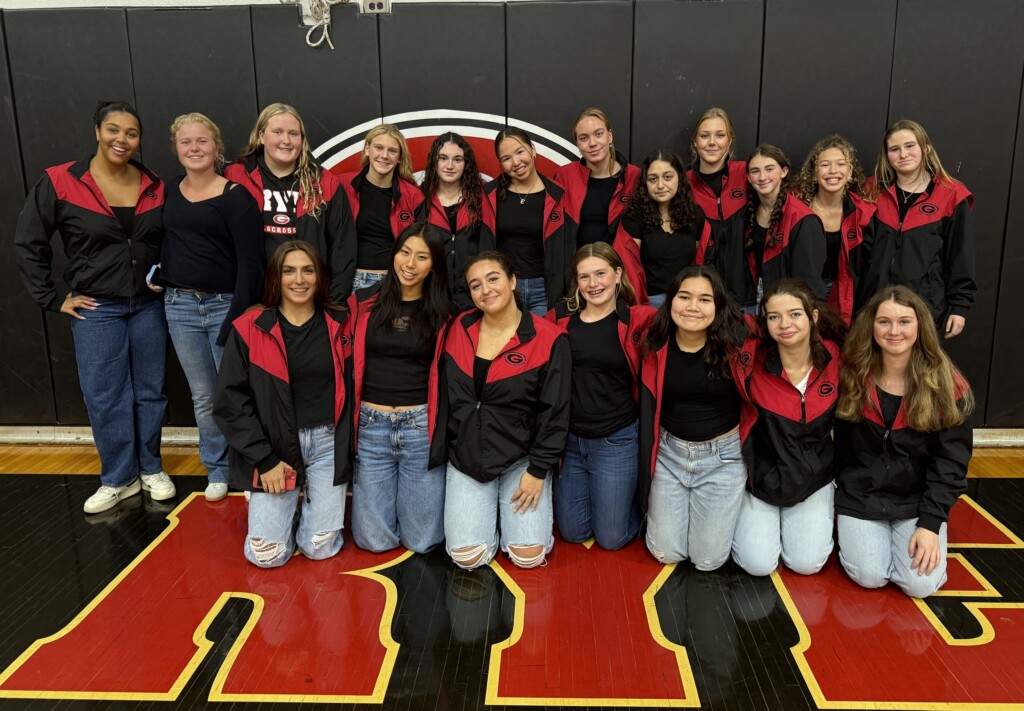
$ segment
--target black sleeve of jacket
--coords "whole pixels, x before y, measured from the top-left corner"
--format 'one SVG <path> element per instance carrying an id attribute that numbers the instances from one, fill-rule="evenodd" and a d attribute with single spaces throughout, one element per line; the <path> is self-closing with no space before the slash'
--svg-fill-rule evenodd
<path id="1" fill-rule="evenodd" d="M 331 271 L 331 294 L 335 303 L 344 304 L 349 297 L 356 268 L 357 235 L 356 226 L 345 190 L 339 185 L 327 208 L 327 239 L 329 251 L 328 259 Z"/>
<path id="2" fill-rule="evenodd" d="M 59 311 L 65 297 L 57 288 L 52 277 L 52 266 L 53 252 L 50 240 L 55 230 L 57 196 L 49 176 L 44 174 L 31 189 L 19 216 L 15 232 L 15 253 L 22 278 L 30 295 L 46 310 Z"/>
<path id="3" fill-rule="evenodd" d="M 826 299 L 826 289 L 822 276 L 822 271 L 826 257 L 826 240 L 821 222 L 816 216 L 807 216 L 797 222 L 794 226 L 789 238 L 790 262 L 791 276 L 802 278 L 822 300 Z"/>
<path id="4" fill-rule="evenodd" d="M 213 415 L 214 420 L 230 447 L 237 451 L 247 463 L 258 469 L 262 473 L 266 473 L 281 461 L 267 439 L 257 413 L 250 386 L 248 348 L 237 330 L 232 330 L 224 351 L 218 375 L 216 395 L 214 400 Z"/>
<path id="5" fill-rule="evenodd" d="M 446 367 L 448 355 L 442 354 L 438 361 L 438 384 L 437 411 L 435 423 L 435 434 L 430 443 L 428 467 L 432 468 L 444 465 L 448 463 L 447 446 L 448 424 L 450 414 Z"/>
<path id="6" fill-rule="evenodd" d="M 238 186 L 231 189 L 239 195 L 231 195 L 236 199 L 231 208 L 223 216 L 233 242 L 236 260 L 236 280 L 230 307 L 217 338 L 217 345 L 224 347 L 230 335 L 233 321 L 249 307 L 259 302 L 262 296 L 266 266 L 266 251 L 264 245 L 262 215 L 257 205 L 245 188 Z"/>
<path id="7" fill-rule="evenodd" d="M 957 205 L 949 222 L 947 232 L 944 236 L 943 253 L 944 278 L 946 287 L 946 297 L 948 305 L 948 315 L 966 316 L 973 302 L 977 287 L 975 279 L 974 228 L 972 213 L 966 198 Z"/>
<path id="8" fill-rule="evenodd" d="M 973 429 L 966 420 L 962 425 L 939 431 L 935 440 L 935 448 L 925 474 L 925 488 L 919 508 L 918 527 L 924 528 L 935 533 L 939 532 L 941 524 L 948 520 L 949 513 L 961 494 L 967 489 L 966 477 L 973 446 Z"/>
<path id="9" fill-rule="evenodd" d="M 554 341 L 549 361 L 543 368 L 542 379 L 535 417 L 535 437 L 529 453 L 529 474 L 539 478 L 546 478 L 558 463 L 564 450 L 569 421 L 571 356 L 567 336 L 562 334 Z"/>

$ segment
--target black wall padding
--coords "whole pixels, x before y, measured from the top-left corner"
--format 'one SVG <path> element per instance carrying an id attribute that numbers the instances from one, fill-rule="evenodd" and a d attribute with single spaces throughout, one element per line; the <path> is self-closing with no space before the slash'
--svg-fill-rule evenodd
<path id="1" fill-rule="evenodd" d="M 763 0 L 724 0 L 720 2 L 679 2 L 675 0 L 638 0 L 635 6 L 634 62 L 632 92 L 633 120 L 632 149 L 633 159 L 638 165 L 647 153 L 658 147 L 674 148 L 688 163 L 690 159 L 690 137 L 697 119 L 708 107 L 717 106 L 727 110 L 738 134 L 734 152 L 742 160 L 756 144 L 761 62 Z"/>
<path id="2" fill-rule="evenodd" d="M 7 245 L 6 258 L 0 260 L 0 337 L 0 423 L 11 424 L 52 422 L 55 418 L 55 409 L 49 369 L 49 360 L 42 315 L 24 288 L 10 249 L 10 235 L 22 206 L 25 190 L 13 108 L 6 42 L 0 32 L 0 183 L 6 187 L 0 194 L 0 224 L 4 225 Z"/>
<path id="3" fill-rule="evenodd" d="M 572 142 L 572 121 L 581 110 L 593 106 L 603 109 L 611 120 L 616 147 L 620 152 L 628 153 L 631 131 L 630 98 L 632 48 L 633 4 L 627 0 L 575 0 L 571 2 L 528 2 L 507 4 L 507 56 L 508 116 L 534 123 Z"/>
<path id="4" fill-rule="evenodd" d="M 979 291 L 967 321 L 965 333 L 950 344 L 949 352 L 971 382 L 980 403 L 985 402 L 993 336 L 997 279 L 999 273 L 1020 92 L 1024 48 L 1019 41 L 1019 28 L 1024 26 L 1024 6 L 1014 0 L 991 0 L 981 12 L 977 6 L 955 0 L 901 0 L 898 13 L 890 119 L 909 118 L 920 120 L 927 130 L 948 173 L 965 183 L 975 196 L 976 258 Z M 1022 322 L 1020 305 L 1003 304 L 1007 311 L 999 317 Z"/>
<path id="5" fill-rule="evenodd" d="M 839 133 L 851 141 L 858 150 L 861 161 L 873 165 L 878 144 L 886 126 L 894 41 L 893 32 L 881 29 L 893 27 L 896 17 L 896 4 L 888 0 L 863 0 L 856 2 L 816 2 L 812 0 L 773 0 L 766 6 L 759 142 L 775 144 L 784 150 L 796 171 L 816 141 L 832 133 Z"/>
<path id="6" fill-rule="evenodd" d="M 1011 237 L 1004 241 L 1000 270 L 998 308 L 996 317 L 985 424 L 995 427 L 1021 427 L 1024 423 L 1024 368 L 1021 361 L 1024 350 L 1024 309 L 1021 296 L 1024 283 L 1024 224 L 1024 106 L 1019 105 L 1013 161 L 1012 179 L 1009 185 L 1009 205 L 1005 234 Z"/>
<path id="7" fill-rule="evenodd" d="M 318 48 L 308 48 L 305 39 L 308 28 L 302 26 L 296 6 L 254 6 L 250 8 L 252 19 L 252 52 L 255 62 L 258 108 L 280 101 L 294 106 L 301 114 L 313 148 L 344 130 L 381 115 L 379 60 L 376 16 L 359 14 L 355 4 L 333 6 L 330 36 L 336 50 L 332 51 L 325 44 Z M 256 118 L 255 113 L 249 119 L 249 129 Z"/>
<path id="8" fill-rule="evenodd" d="M 503 5 L 494 3 L 430 3 L 401 5 L 393 14 L 380 16 L 382 102 L 384 115 L 431 109 L 447 109 L 505 115 L 505 25 Z"/>
<path id="9" fill-rule="evenodd" d="M 46 167 L 86 157 L 95 151 L 96 141 L 92 115 L 99 99 L 135 99 L 124 9 L 62 9 L 58 10 L 4 10 L 14 102 L 27 185 L 34 185 Z M 58 423 L 68 425 L 89 424 L 78 382 L 69 316 L 47 313 L 46 319 Z M 25 311 L 10 317 L 32 329 L 40 312 Z M 60 276 L 64 266 L 62 249 L 55 246 L 54 274 Z"/>

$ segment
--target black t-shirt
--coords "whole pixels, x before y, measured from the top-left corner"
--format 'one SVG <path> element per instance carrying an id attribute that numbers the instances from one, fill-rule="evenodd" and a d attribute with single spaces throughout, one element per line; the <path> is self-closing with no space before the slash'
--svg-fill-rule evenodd
<path id="1" fill-rule="evenodd" d="M 822 275 L 823 279 L 835 280 L 838 270 L 838 263 L 842 240 L 841 231 L 835 231 L 833 232 L 825 231 L 826 245 L 826 259 L 823 266 Z"/>
<path id="2" fill-rule="evenodd" d="M 889 393 L 876 386 L 883 422 L 887 429 L 891 429 L 894 424 L 902 402 L 903 396 L 895 395 Z"/>
<path id="3" fill-rule="evenodd" d="M 728 161 L 719 170 L 712 173 L 705 173 L 698 171 L 700 178 L 713 192 L 717 196 L 721 196 L 723 177 L 728 169 Z"/>
<path id="4" fill-rule="evenodd" d="M 335 385 L 334 363 L 326 321 L 323 312 L 317 309 L 312 317 L 302 325 L 294 326 L 279 312 L 278 318 L 285 344 L 289 376 L 296 417 L 296 423 L 299 428 L 310 428 L 334 423 L 334 407 Z"/>
<path id="5" fill-rule="evenodd" d="M 492 360 L 486 359 L 475 355 L 474 360 L 473 374 L 475 391 L 478 402 L 482 400 L 482 395 L 484 387 L 486 383 L 487 377 Z"/>
<path id="6" fill-rule="evenodd" d="M 758 278 L 761 275 L 768 229 L 761 226 L 755 221 L 750 231 L 751 247 L 755 257 L 755 262 Z"/>
<path id="7" fill-rule="evenodd" d="M 618 335 L 619 319 L 614 311 L 604 318 L 592 323 L 583 322 L 578 313 L 571 316 L 568 323 L 568 338 L 572 357 L 570 431 L 579 437 L 594 438 L 607 436 L 634 422 L 637 416 L 636 405 L 633 395 L 633 378 Z"/>
<path id="8" fill-rule="evenodd" d="M 278 178 L 267 167 L 261 154 L 257 160 L 264 188 L 262 211 L 266 249 L 268 257 L 272 255 L 278 245 L 286 241 L 295 239 L 297 234 L 297 208 L 299 197 L 299 181 L 294 173 Z"/>
<path id="9" fill-rule="evenodd" d="M 660 425 L 674 436 L 687 441 L 708 441 L 727 433 L 739 424 L 740 396 L 734 382 L 730 379 L 709 378 L 704 358 L 704 347 L 695 353 L 688 353 L 681 350 L 672 334 L 667 345 L 668 353 L 662 395 Z"/>
<path id="10" fill-rule="evenodd" d="M 457 219 L 458 213 L 461 203 L 456 203 L 449 206 L 445 206 L 444 209 L 448 223 L 449 230 L 453 235 L 457 230 Z"/>
<path id="11" fill-rule="evenodd" d="M 700 234 L 678 229 L 670 233 L 659 228 L 651 232 L 644 231 L 640 223 L 632 218 L 624 216 L 621 225 L 631 237 L 640 240 L 640 253 L 641 261 L 647 281 L 647 294 L 652 295 L 663 294 L 681 269 L 693 264 Z"/>
<path id="12" fill-rule="evenodd" d="M 113 207 L 111 208 L 120 223 L 127 237 L 131 238 L 132 235 L 136 208 L 135 206 L 125 206 L 123 207 Z"/>
<path id="13" fill-rule="evenodd" d="M 580 211 L 580 222 L 577 237 L 577 248 L 598 241 L 610 242 L 608 220 L 610 204 L 618 182 L 618 177 L 597 178 L 590 176 L 588 180 L 587 189 Z"/>
<path id="14" fill-rule="evenodd" d="M 543 215 L 546 193 L 542 191 L 521 196 L 509 190 L 504 199 L 499 199 L 497 206 L 496 228 L 497 232 L 496 238 L 498 250 L 508 255 L 512 262 L 515 274 L 519 278 L 535 278 L 544 276 L 544 240 L 543 236 L 544 220 Z"/>
<path id="15" fill-rule="evenodd" d="M 366 334 L 365 360 L 361 397 L 363 401 L 389 406 L 412 406 L 427 403 L 430 368 L 433 360 L 435 344 L 433 340 L 424 336 L 417 314 L 423 307 L 423 299 L 400 302 L 398 315 L 388 324 L 378 325 L 371 314 Z"/>
<path id="16" fill-rule="evenodd" d="M 358 238 L 357 243 L 357 268 L 365 270 L 387 270 L 391 265 L 391 253 L 395 238 L 389 221 L 392 207 L 392 188 L 379 188 L 368 180 L 364 180 L 359 193 L 359 211 L 356 224 Z"/>

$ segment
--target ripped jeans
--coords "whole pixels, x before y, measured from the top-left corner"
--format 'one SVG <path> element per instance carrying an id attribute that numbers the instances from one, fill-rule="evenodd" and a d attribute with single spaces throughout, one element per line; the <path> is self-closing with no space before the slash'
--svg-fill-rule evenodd
<path id="1" fill-rule="evenodd" d="M 342 532 L 346 497 L 348 485 L 334 486 L 334 425 L 299 430 L 299 438 L 305 470 L 305 495 L 303 499 L 297 529 L 295 525 L 296 508 L 299 504 L 299 488 L 279 494 L 254 492 L 251 497 L 248 513 L 248 532 L 244 546 L 244 554 L 247 560 L 260 567 L 269 568 L 282 566 L 290 559 L 296 547 L 308 558 L 318 560 L 332 557 L 341 550 L 343 543 Z"/>

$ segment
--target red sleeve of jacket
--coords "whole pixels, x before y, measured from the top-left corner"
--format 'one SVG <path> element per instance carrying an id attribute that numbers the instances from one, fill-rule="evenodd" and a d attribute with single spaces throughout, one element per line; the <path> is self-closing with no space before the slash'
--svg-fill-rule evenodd
<path id="1" fill-rule="evenodd" d="M 619 221 L 614 240 L 613 247 L 623 261 L 625 273 L 636 294 L 638 303 L 648 305 L 649 301 L 646 284 L 646 278 L 641 259 L 639 246 L 627 227 L 632 221 L 627 219 L 623 219 Z"/>

